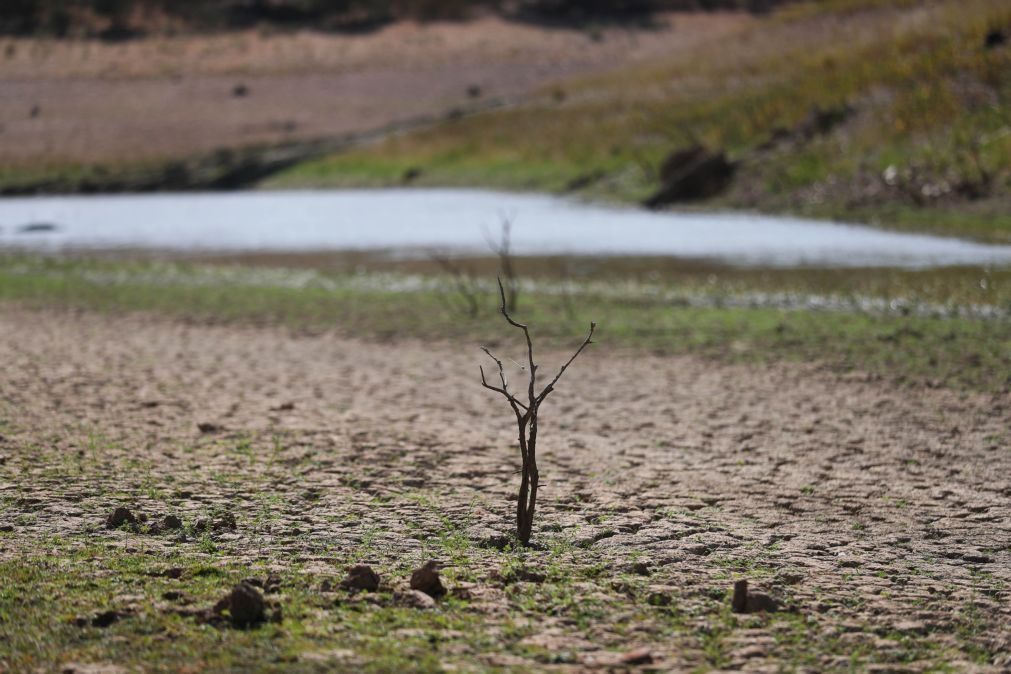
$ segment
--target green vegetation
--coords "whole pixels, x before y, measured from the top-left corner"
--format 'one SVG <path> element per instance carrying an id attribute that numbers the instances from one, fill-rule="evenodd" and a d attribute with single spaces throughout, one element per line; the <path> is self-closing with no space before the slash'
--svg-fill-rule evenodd
<path id="1" fill-rule="evenodd" d="M 656 169 L 670 151 L 698 142 L 727 151 L 740 167 L 731 190 L 710 205 L 861 219 L 885 226 L 935 231 L 995 241 L 1011 241 L 1011 174 L 1011 46 L 985 47 L 988 31 L 1011 31 L 1011 8 L 998 0 L 936 0 L 926 3 L 891 3 L 863 0 L 793 5 L 713 43 L 704 44 L 672 60 L 571 82 L 519 107 L 474 115 L 297 166 L 269 181 L 270 186 L 400 184 L 409 168 L 418 185 L 487 185 L 513 189 L 578 190 L 591 197 L 638 202 L 657 187 Z"/>
<path id="2" fill-rule="evenodd" d="M 746 361 L 789 359 L 822 361 L 840 369 L 861 371 L 922 383 L 988 390 L 1006 390 L 1011 383 L 1011 272 L 959 269 L 930 272 L 789 270 L 655 270 L 640 280 L 620 276 L 620 264 L 605 283 L 560 284 L 533 261 L 523 261 L 518 270 L 533 282 L 524 292 L 518 318 L 537 326 L 538 338 L 558 342 L 580 333 L 591 318 L 599 323 L 598 341 L 609 345 L 663 353 L 691 352 L 713 358 Z M 143 263 L 86 262 L 11 256 L 0 264 L 0 300 L 35 306 L 80 307 L 104 311 L 152 311 L 194 320 L 281 324 L 297 330 L 335 329 L 354 336 L 412 337 L 493 343 L 497 337 L 493 283 L 487 275 L 473 287 L 481 293 L 483 311 L 473 318 L 462 311 L 449 279 L 424 273 L 283 271 Z"/>

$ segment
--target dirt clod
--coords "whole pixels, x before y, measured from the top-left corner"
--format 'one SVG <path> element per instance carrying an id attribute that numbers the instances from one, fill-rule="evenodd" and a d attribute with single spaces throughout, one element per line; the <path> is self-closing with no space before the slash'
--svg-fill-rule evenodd
<path id="1" fill-rule="evenodd" d="M 182 529 L 183 523 L 181 519 L 174 515 L 166 515 L 161 522 L 161 529 L 168 531 L 173 531 Z"/>
<path id="2" fill-rule="evenodd" d="M 131 525 L 136 524 L 137 520 L 136 516 L 127 508 L 121 506 L 114 509 L 112 513 L 107 518 L 105 523 L 106 529 L 117 529 L 127 524 Z"/>
<path id="3" fill-rule="evenodd" d="M 410 586 L 413 590 L 417 590 L 423 592 L 433 598 L 438 598 L 446 594 L 446 590 L 441 581 L 438 571 L 440 567 L 439 563 L 435 561 L 429 561 L 422 567 L 413 572 L 410 581 Z"/>
<path id="4" fill-rule="evenodd" d="M 380 583 L 380 576 L 367 565 L 356 565 L 350 569 L 346 578 L 341 584 L 341 587 L 347 590 L 356 591 L 358 590 L 372 592 L 377 591 Z"/>
<path id="5" fill-rule="evenodd" d="M 114 610 L 106 610 L 95 614 L 90 617 L 79 617 L 75 620 L 75 624 L 79 627 L 92 626 L 92 627 L 105 628 L 113 624 L 129 614 L 125 612 Z"/>
<path id="6" fill-rule="evenodd" d="M 777 612 L 780 608 L 779 602 L 767 594 L 749 591 L 748 580 L 740 580 L 735 583 L 732 601 L 732 610 L 736 613 L 744 613 Z"/>
<path id="7" fill-rule="evenodd" d="M 241 627 L 251 626 L 265 620 L 265 603 L 263 597 L 257 588 L 243 581 L 236 586 L 218 605 L 222 609 L 227 608 L 232 624 Z"/>

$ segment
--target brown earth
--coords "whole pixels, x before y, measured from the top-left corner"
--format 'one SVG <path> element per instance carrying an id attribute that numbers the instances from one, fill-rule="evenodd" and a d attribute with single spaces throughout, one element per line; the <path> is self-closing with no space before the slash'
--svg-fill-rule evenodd
<path id="1" fill-rule="evenodd" d="M 152 161 L 180 158 L 221 148 L 357 134 L 494 100 L 509 103 L 566 78 L 602 72 L 635 62 L 683 52 L 746 28 L 754 20 L 743 14 L 671 14 L 658 17 L 656 29 L 604 27 L 593 32 L 541 27 L 487 17 L 464 23 L 399 23 L 365 36 L 307 32 L 270 35 L 252 31 L 206 36 L 155 37 L 121 43 L 16 39 L 0 40 L 0 162 L 9 167 Z M 246 96 L 234 95 L 239 86 L 245 87 Z"/>
<path id="2" fill-rule="evenodd" d="M 691 356 L 664 358 L 613 351 L 603 342 L 585 353 L 544 408 L 541 433 L 543 486 L 534 538 L 543 543 L 564 540 L 575 546 L 567 561 L 605 565 L 604 575 L 579 587 L 586 597 L 612 601 L 616 612 L 584 627 L 562 617 L 536 616 L 543 629 L 528 645 L 575 653 L 574 671 L 614 662 L 609 652 L 645 645 L 660 669 L 681 671 L 705 662 L 696 633 L 710 633 L 734 578 L 749 577 L 798 612 L 820 639 L 837 639 L 843 654 L 822 655 L 811 671 L 849 667 L 845 648 L 864 647 L 882 664 L 867 671 L 923 671 L 933 665 L 909 651 L 910 643 L 925 645 L 960 671 L 1007 671 L 1011 664 L 1011 471 L 1009 399 L 942 390 L 910 390 L 864 375 L 841 376 L 815 364 L 755 366 L 717 364 Z M 314 552 L 309 539 L 342 550 L 360 545 L 369 530 L 377 542 L 367 562 L 420 561 L 433 554 L 433 543 L 407 524 L 435 527 L 441 516 L 459 524 L 478 545 L 507 530 L 516 477 L 515 438 L 502 401 L 477 384 L 478 345 L 362 341 L 331 334 L 300 335 L 272 328 L 194 325 L 143 316 L 121 317 L 6 309 L 0 310 L 0 414 L 9 421 L 1 439 L 0 494 L 20 497 L 2 517 L 36 516 L 0 542 L 0 559 L 16 556 L 49 535 L 83 536 L 127 495 L 133 508 L 158 513 L 167 504 L 149 495 L 152 484 L 179 494 L 170 507 L 185 521 L 216 505 L 235 511 L 239 528 L 221 541 L 228 554 L 251 562 L 268 557 L 281 572 L 297 563 L 302 574 L 333 576 L 332 559 Z M 773 671 L 791 656 L 780 625 L 744 617 L 723 638 L 728 668 Z M 673 602 L 688 616 L 684 633 L 669 635 L 648 620 L 627 624 L 631 602 L 615 579 L 625 572 L 643 574 L 651 603 Z M 486 627 L 501 619 L 510 597 L 490 581 L 489 560 L 476 555 L 472 601 Z M 268 488 L 279 500 L 272 525 L 254 525 L 257 492 Z M 79 453 L 80 479 L 70 484 L 47 471 Z M 486 664 L 532 665 L 516 655 L 483 651 L 467 656 Z M 101 531 L 89 537 L 129 542 L 129 534 Z M 974 648 L 985 652 L 990 665 L 968 663 Z M 520 357 L 520 345 L 498 345 L 500 355 Z M 252 444 L 249 457 L 231 449 L 242 440 Z M 544 353 L 545 370 L 565 354 Z M 194 545 L 152 538 L 150 546 Z"/>

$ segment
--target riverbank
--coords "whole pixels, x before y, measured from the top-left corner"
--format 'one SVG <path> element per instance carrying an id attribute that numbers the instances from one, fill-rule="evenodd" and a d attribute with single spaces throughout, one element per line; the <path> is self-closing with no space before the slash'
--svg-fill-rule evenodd
<path id="1" fill-rule="evenodd" d="M 1011 46 L 1001 37 L 1011 33 L 1011 13 L 997 0 L 898 3 L 849 0 L 826 4 L 793 6 L 763 17 L 740 14 L 667 14 L 648 28 L 610 25 L 562 29 L 512 23 L 489 17 L 463 24 L 399 24 L 362 36 L 295 34 L 162 38 L 109 45 L 81 42 L 9 41 L 1 86 L 20 94 L 0 99 L 5 122 L 0 193 L 137 191 L 250 187 L 473 186 L 542 191 L 624 203 L 642 203 L 659 191 L 664 160 L 674 151 L 698 144 L 725 157 L 733 176 L 690 207 L 736 209 L 863 222 L 880 227 L 960 236 L 996 243 L 1011 242 Z"/>
<path id="2" fill-rule="evenodd" d="M 977 0 L 969 2 L 891 3 L 839 3 L 821 8 L 785 10 L 737 30 L 730 38 L 706 43 L 688 53 L 571 82 L 526 105 L 460 120 L 293 167 L 266 182 L 270 186 L 340 186 L 400 184 L 408 177 L 417 185 L 493 185 L 515 189 L 536 188 L 628 202 L 643 202 L 658 191 L 665 160 L 672 151 L 698 145 L 725 154 L 733 172 L 720 190 L 685 199 L 693 204 L 858 220 L 881 226 L 969 236 L 990 241 L 1011 241 L 1009 174 L 1011 160 L 1011 45 L 988 46 L 987 38 L 1011 30 L 1011 15 L 1005 3 Z"/>

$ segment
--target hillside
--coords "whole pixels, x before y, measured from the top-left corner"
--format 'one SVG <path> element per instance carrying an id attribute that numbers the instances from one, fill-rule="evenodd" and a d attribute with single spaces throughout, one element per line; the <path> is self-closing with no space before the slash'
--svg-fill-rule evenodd
<path id="1" fill-rule="evenodd" d="M 792 7 L 765 19 L 739 25 L 731 35 L 660 61 L 583 79 L 543 92 L 538 100 L 522 107 L 479 115 L 294 168 L 271 183 L 275 185 L 368 185 L 396 183 L 412 168 L 419 184 L 490 185 L 519 189 L 570 191 L 623 201 L 640 201 L 656 192 L 662 162 L 672 151 L 698 144 L 726 153 L 737 169 L 727 191 L 704 202 L 715 206 L 842 217 L 1004 241 L 1011 240 L 1009 172 L 1011 157 L 1011 48 L 1004 37 L 1011 29 L 1011 6 L 992 0 L 917 3 L 841 2 Z"/>

